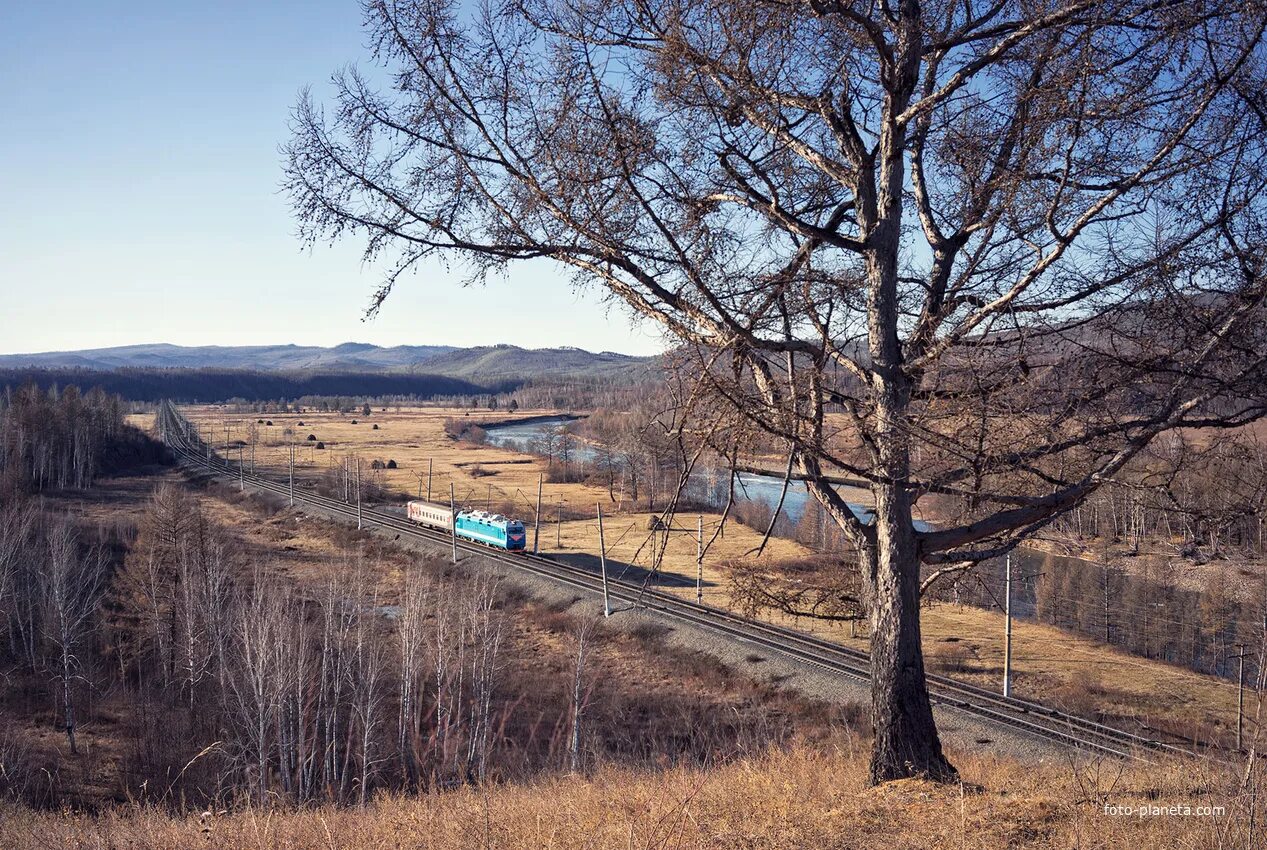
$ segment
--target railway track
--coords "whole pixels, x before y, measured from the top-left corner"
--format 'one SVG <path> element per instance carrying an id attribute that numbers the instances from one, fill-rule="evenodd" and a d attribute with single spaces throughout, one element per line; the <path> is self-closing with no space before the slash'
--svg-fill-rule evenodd
<path id="1" fill-rule="evenodd" d="M 942 676 L 927 676 L 932 703 L 983 722 L 1065 747 L 1100 755 L 1146 761 L 1159 754 L 1190 756 L 1205 755 L 1169 742 L 1151 739 L 1030 701 L 1002 695 Z M 637 608 L 653 612 L 667 619 L 696 627 L 736 642 L 775 653 L 820 670 L 864 682 L 870 679 L 867 654 L 796 630 L 746 618 L 723 609 L 680 599 L 670 594 L 625 581 L 608 578 L 609 595 L 617 609 Z M 165 442 L 183 462 L 237 479 L 256 489 L 290 497 L 290 484 L 234 469 L 228 460 L 189 438 L 189 424 L 169 402 L 161 405 L 159 426 Z M 580 591 L 602 594 L 602 578 L 587 570 L 529 553 L 509 553 L 457 539 L 457 549 Z M 419 526 L 391 512 L 361 507 L 359 514 L 362 524 L 372 524 L 408 536 L 452 547 L 453 539 L 449 534 Z M 295 488 L 293 500 L 355 521 L 359 516 L 357 506 Z"/>

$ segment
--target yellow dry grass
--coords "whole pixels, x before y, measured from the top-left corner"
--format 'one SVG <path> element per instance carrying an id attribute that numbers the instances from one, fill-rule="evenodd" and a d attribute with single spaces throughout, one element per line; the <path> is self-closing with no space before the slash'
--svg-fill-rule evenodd
<path id="1" fill-rule="evenodd" d="M 1248 795 L 1240 792 L 1231 773 L 1179 764 L 1126 769 L 1102 763 L 1019 764 L 962 752 L 952 754 L 968 783 L 963 786 L 939 786 L 913 779 L 871 789 L 865 786 L 866 754 L 853 739 L 830 751 L 800 747 L 710 769 L 682 768 L 654 772 L 602 767 L 591 777 L 561 776 L 522 785 L 465 788 L 423 796 L 381 798 L 362 811 L 320 807 L 296 811 L 249 811 L 179 815 L 148 807 L 121 808 L 93 816 L 0 808 L 0 846 L 17 850 L 119 847 L 141 850 L 195 847 L 378 850 L 403 847 L 432 850 L 479 847 L 568 850 L 583 848 L 931 848 L 1186 848 L 1262 846 L 1249 828 Z M 1135 815 L 1139 806 L 1166 807 L 1172 814 Z"/>
<path id="2" fill-rule="evenodd" d="M 1087 714 L 1094 708 L 1108 715 L 1139 719 L 1141 735 L 1154 724 L 1187 737 L 1205 740 L 1235 731 L 1237 690 L 1235 683 L 1174 665 L 1135 656 L 1099 642 L 1044 624 L 1014 619 L 1013 630 L 1014 694 Z M 1001 612 L 937 602 L 923 609 L 920 619 L 924 645 L 931 669 L 986 687 L 1000 688 L 1003 670 L 1005 618 Z M 830 639 L 865 652 L 869 648 L 864 626 L 852 630 L 849 625 L 764 612 L 763 619 Z M 704 563 L 704 601 L 710 604 L 734 609 L 721 559 Z M 694 598 L 694 588 L 666 588 L 682 598 Z M 787 541 L 778 541 L 780 555 L 795 546 Z"/>
<path id="3" fill-rule="evenodd" d="M 531 527 L 539 477 L 546 472 L 546 462 L 538 457 L 496 447 L 455 441 L 443 431 L 447 418 L 467 418 L 465 409 L 409 408 L 373 411 L 370 417 L 322 413 L 252 415 L 234 413 L 222 406 L 184 407 L 183 412 L 223 454 L 226 437 L 230 445 L 247 438 L 247 427 L 261 417 L 274 423 L 272 427 L 261 425 L 254 459 L 261 473 L 284 478 L 288 473 L 289 439 L 283 431 L 292 429 L 296 440 L 296 480 L 298 485 L 313 483 L 350 453 L 360 456 L 364 476 L 372 460 L 395 460 L 398 468 L 381 470 L 382 481 L 389 490 L 425 497 L 428 468 L 430 464 L 433 501 L 447 502 L 451 483 L 458 503 L 472 507 L 511 506 Z M 566 513 L 583 512 L 593 518 L 602 503 L 609 557 L 646 567 L 651 557 L 648 528 L 652 513 L 638 509 L 618 492 L 615 503 L 606 488 L 576 483 L 544 483 L 542 521 L 539 543 L 542 552 L 599 552 L 597 519 L 565 520 L 559 529 L 554 521 L 561 506 Z M 664 570 L 694 577 L 696 556 L 696 514 L 678 519 L 662 563 Z M 709 560 L 719 561 L 741 555 L 759 545 L 760 534 L 732 522 L 709 551 Z M 521 410 L 514 413 L 470 415 L 471 422 L 506 421 L 558 413 L 550 410 Z M 807 551 L 793 542 L 775 539 L 767 548 L 768 557 L 790 557 Z M 706 540 L 721 518 L 716 514 L 703 514 Z M 320 451 L 306 438 L 310 433 L 327 447 Z M 250 464 L 250 447 L 243 450 L 244 461 Z"/>
<path id="4" fill-rule="evenodd" d="M 546 468 L 543 459 L 499 448 L 454 442 L 444 431 L 445 419 L 464 416 L 467 411 L 438 408 L 374 411 L 369 419 L 335 413 L 273 414 L 273 428 L 262 427 L 256 460 L 262 472 L 285 476 L 288 444 L 282 429 L 292 427 L 301 443 L 310 432 L 326 443 L 326 452 L 303 448 L 295 470 L 298 482 L 318 478 L 332 458 L 358 452 L 365 464 L 375 458 L 396 460 L 400 468 L 383 472 L 388 487 L 417 493 L 419 473 L 426 475 L 428 459 L 433 461 L 433 494 L 438 498 L 453 481 L 459 500 L 481 507 L 491 485 L 493 505 L 508 502 L 523 506 L 520 516 L 531 518 L 538 477 Z M 1083 714 L 1093 705 L 1111 714 L 1134 718 L 1202 739 L 1235 728 L 1236 685 L 1170 664 L 1140 658 L 1044 624 L 1017 621 L 1014 626 L 1014 679 L 1017 695 L 1052 702 Z M 603 506 L 608 556 L 616 563 L 646 566 L 651 560 L 647 512 L 612 503 L 605 487 L 546 483 L 540 546 L 543 553 L 599 553 L 598 526 L 594 519 L 564 521 L 559 529 L 553 521 L 560 498 L 568 508 Z M 953 675 L 995 688 L 1002 682 L 1004 621 L 1002 613 L 940 603 L 923 611 L 924 644 L 935 670 L 939 659 L 955 660 Z M 760 541 L 760 534 L 733 521 L 709 548 L 703 566 L 704 601 L 732 608 L 723 563 L 750 552 Z M 661 566 L 687 583 L 670 591 L 693 600 L 696 571 L 695 515 L 678 517 Z M 223 445 L 227 422 L 230 440 L 242 439 L 254 417 L 218 407 L 192 407 L 183 411 Z M 850 626 L 767 614 L 765 618 L 866 650 L 866 636 L 851 637 Z M 767 547 L 765 557 L 781 559 L 808 554 L 808 550 L 793 541 L 774 538 Z M 504 420 L 551 414 L 555 411 L 522 410 L 513 414 L 471 415 L 473 421 Z M 705 541 L 710 540 L 720 516 L 704 514 Z M 481 477 L 471 473 L 476 466 L 493 474 Z"/>

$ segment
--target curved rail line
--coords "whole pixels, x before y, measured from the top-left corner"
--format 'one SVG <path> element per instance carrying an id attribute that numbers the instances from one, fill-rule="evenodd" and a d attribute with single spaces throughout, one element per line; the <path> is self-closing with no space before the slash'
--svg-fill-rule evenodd
<path id="1" fill-rule="evenodd" d="M 1144 737 L 1034 702 L 1002 695 L 939 675 L 927 675 L 931 702 L 991 724 L 1024 733 L 1062 746 L 1115 757 L 1146 760 L 1151 753 L 1210 757 L 1182 746 Z M 609 595 L 615 603 L 652 611 L 664 617 L 788 657 L 803 664 L 860 681 L 870 681 L 868 654 L 792 629 L 746 618 L 720 608 L 684 600 L 664 592 L 609 577 Z M 289 484 L 232 468 L 229 461 L 188 438 L 189 423 L 166 401 L 160 412 L 160 434 L 179 458 L 210 471 L 235 477 L 256 488 L 289 497 Z M 509 553 L 457 539 L 458 549 L 581 591 L 602 594 L 602 578 L 587 570 L 531 553 Z M 451 535 L 415 524 L 395 514 L 362 506 L 361 521 L 449 547 L 453 542 Z M 357 519 L 357 508 L 342 501 L 295 488 L 294 499 L 353 520 Z"/>

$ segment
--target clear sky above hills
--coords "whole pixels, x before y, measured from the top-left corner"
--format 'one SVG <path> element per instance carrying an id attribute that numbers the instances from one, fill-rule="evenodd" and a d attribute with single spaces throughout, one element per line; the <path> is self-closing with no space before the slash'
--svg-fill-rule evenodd
<path id="1" fill-rule="evenodd" d="M 458 276 L 437 264 L 404 281 L 376 320 L 362 322 L 363 310 L 383 270 L 362 265 L 357 244 L 303 250 L 278 183 L 289 109 L 305 84 L 321 95 L 332 70 L 366 58 L 357 0 L 103 3 L 74 0 L 58 4 L 0 3 L 0 353 L 72 349 L 161 341 L 185 344 L 341 343 L 478 345 L 505 342 L 530 347 L 562 345 L 645 354 L 663 349 L 654 328 L 633 328 L 624 310 L 604 307 L 597 291 L 575 292 L 563 271 L 547 265 L 513 269 L 509 278 L 476 290 L 459 287 Z"/>

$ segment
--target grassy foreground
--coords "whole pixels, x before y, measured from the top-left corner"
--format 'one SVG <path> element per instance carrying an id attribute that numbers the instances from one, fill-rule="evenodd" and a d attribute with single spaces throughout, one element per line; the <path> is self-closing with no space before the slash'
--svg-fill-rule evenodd
<path id="1" fill-rule="evenodd" d="M 1067 761 L 1037 767 L 960 753 L 955 757 L 967 783 L 947 788 L 913 780 L 865 788 L 866 746 L 844 744 L 828 752 L 799 748 L 706 770 L 676 769 L 654 772 L 606 768 L 589 777 L 564 776 L 526 785 L 467 788 L 414 798 L 383 797 L 364 810 L 243 811 L 212 815 L 173 815 L 151 808 L 113 810 L 96 816 L 0 808 L 0 846 L 11 850 L 78 848 L 314 848 L 559 848 L 887 848 L 1153 848 L 1258 847 L 1265 839 L 1251 828 L 1251 794 L 1241 792 L 1233 771 L 1183 764 L 1125 768 L 1120 763 Z M 1127 806 L 1180 807 L 1172 812 L 1126 813 Z M 1222 813 L 1196 814 L 1198 807 L 1223 807 Z"/>

